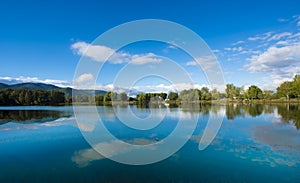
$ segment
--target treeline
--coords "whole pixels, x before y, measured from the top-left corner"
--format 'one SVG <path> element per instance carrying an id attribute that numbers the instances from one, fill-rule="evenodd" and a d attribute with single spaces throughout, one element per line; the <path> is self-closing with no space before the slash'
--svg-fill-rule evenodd
<path id="1" fill-rule="evenodd" d="M 283 82 L 276 90 L 276 94 L 274 91 L 270 90 L 261 90 L 258 86 L 252 85 L 247 89 L 246 90 L 242 87 L 238 87 L 233 85 L 234 84 L 227 84 L 226 86 L 225 95 L 226 93 L 226 98 L 240 100 L 247 100 L 262 99 L 266 100 L 279 99 L 286 98 L 284 99 L 300 98 L 300 75 L 296 75 L 293 80 L 294 81 L 287 81 Z"/>
<path id="2" fill-rule="evenodd" d="M 131 97 L 128 97 L 126 93 L 107 92 L 106 94 L 100 94 L 95 96 L 95 98 L 86 96 L 77 97 L 79 102 L 87 102 L 92 103 L 95 99 L 96 105 L 103 105 L 110 104 L 113 102 L 128 102 L 134 104 L 144 104 L 164 102 L 167 98 L 167 102 L 171 104 L 174 103 L 188 103 L 198 101 L 207 101 L 225 99 L 229 99 L 229 101 L 240 101 L 263 100 L 269 100 L 286 98 L 287 99 L 296 98 L 300 98 L 300 75 L 296 75 L 293 81 L 287 81 L 283 83 L 278 87 L 276 92 L 269 90 L 263 90 L 256 85 L 252 85 L 246 89 L 243 87 L 239 87 L 232 84 L 227 84 L 226 86 L 225 93 L 221 93 L 215 89 L 211 90 L 207 87 L 203 87 L 200 89 L 195 89 L 183 90 L 179 93 L 175 92 L 163 93 L 145 93 L 137 94 L 135 98 Z"/>
<path id="3" fill-rule="evenodd" d="M 64 92 L 63 92 L 56 90 L 39 90 L 19 89 L 4 89 L 0 90 L 0 106 L 19 106 L 40 105 L 63 105 L 66 103 L 71 103 L 71 97 L 69 96 L 66 97 Z"/>
<path id="4" fill-rule="evenodd" d="M 84 104 L 109 105 L 114 102 L 119 103 L 139 104 L 158 103 L 167 102 L 171 104 L 174 103 L 186 103 L 198 101 L 207 101 L 225 99 L 229 99 L 229 101 L 239 101 L 262 100 L 285 99 L 300 98 L 300 75 L 296 75 L 293 80 L 284 82 L 277 88 L 276 92 L 269 90 L 261 90 L 258 86 L 252 85 L 246 89 L 230 84 L 226 85 L 225 93 L 221 93 L 215 89 L 211 90 L 207 87 L 203 87 L 200 89 L 195 89 L 183 90 L 179 93 L 175 92 L 163 93 L 145 93 L 137 94 L 136 97 L 130 97 L 124 92 L 119 93 L 111 91 L 104 93 L 106 94 L 88 95 L 87 94 L 81 95 L 77 95 L 75 92 L 75 97 L 72 98 L 69 94 L 58 90 L 47 90 L 13 89 L 8 88 L 0 90 L 0 106 L 33 105 L 45 105 Z"/>

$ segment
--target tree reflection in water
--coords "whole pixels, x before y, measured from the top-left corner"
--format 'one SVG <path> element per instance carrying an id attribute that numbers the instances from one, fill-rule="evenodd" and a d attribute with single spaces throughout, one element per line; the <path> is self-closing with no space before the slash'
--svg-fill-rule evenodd
<path id="1" fill-rule="evenodd" d="M 271 104 L 273 105 L 253 104 L 248 105 L 238 104 L 218 105 L 199 103 L 201 104 L 189 104 L 173 105 L 173 104 L 169 106 L 170 111 L 179 107 L 182 112 L 191 113 L 199 113 L 202 115 L 216 114 L 222 110 L 226 110 L 226 116 L 228 120 L 233 120 L 237 117 L 243 117 L 247 116 L 256 117 L 262 114 L 272 114 L 276 112 L 280 115 L 282 121 L 286 123 L 292 122 L 296 127 L 298 129 L 300 129 L 300 104 Z M 44 122 L 54 120 L 63 117 L 70 117 L 72 114 L 61 111 L 49 110 L 0 110 L 0 125 L 11 121 L 16 122 L 23 123 L 40 122 Z M 163 105 L 158 105 L 144 106 L 139 105 L 137 108 L 167 108 Z M 126 107 L 125 105 L 120 107 Z M 113 109 L 111 111 L 113 114 Z"/>
<path id="2" fill-rule="evenodd" d="M 298 130 L 299 128 L 300 130 L 300 105 L 298 104 L 281 104 L 267 105 L 259 104 L 243 105 L 229 104 L 231 105 L 226 105 L 226 113 L 227 119 L 232 120 L 236 117 L 245 117 L 245 115 L 249 115 L 253 117 L 259 116 L 264 113 L 265 114 L 271 114 L 275 112 L 275 109 L 277 109 L 278 113 L 280 116 L 282 121 L 284 122 L 288 122 L 292 121 Z"/>
<path id="3" fill-rule="evenodd" d="M 282 105 L 277 105 L 278 113 L 281 117 L 283 122 L 287 122 L 287 123 L 291 121 L 293 122 L 297 129 L 300 129 L 300 105 L 298 104 L 299 105 L 293 104 L 295 105 L 289 104 L 282 104 Z"/>
<path id="4" fill-rule="evenodd" d="M 63 117 L 70 117 L 71 115 L 61 111 L 49 110 L 0 110 L 0 125 L 10 122 L 28 123 L 33 122 L 45 122 L 57 119 Z"/>

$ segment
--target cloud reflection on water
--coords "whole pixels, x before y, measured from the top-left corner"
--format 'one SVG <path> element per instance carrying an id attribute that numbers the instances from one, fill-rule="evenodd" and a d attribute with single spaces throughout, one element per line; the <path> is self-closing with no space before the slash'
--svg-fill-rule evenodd
<path id="1" fill-rule="evenodd" d="M 80 168 L 88 166 L 91 162 L 95 161 L 112 157 L 121 153 L 127 153 L 139 147 L 137 146 L 125 146 L 121 144 L 116 140 L 112 140 L 114 141 L 107 142 L 103 142 L 96 144 L 93 148 L 89 148 L 81 150 L 75 152 L 71 159 Z M 135 138 L 130 140 L 126 140 L 127 143 L 135 144 L 136 145 L 145 145 L 155 143 L 156 141 L 151 139 L 141 138 Z M 107 148 L 108 146 L 110 150 L 108 155 L 107 153 L 106 155 L 107 157 L 102 156 L 101 154 L 94 150 L 94 148 L 100 148 Z M 115 148 L 110 148 L 112 147 L 114 147 Z"/>

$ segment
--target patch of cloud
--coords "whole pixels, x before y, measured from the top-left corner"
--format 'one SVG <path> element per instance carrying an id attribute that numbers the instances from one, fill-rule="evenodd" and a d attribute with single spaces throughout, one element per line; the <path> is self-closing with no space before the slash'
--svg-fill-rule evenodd
<path id="1" fill-rule="evenodd" d="M 158 63 L 162 61 L 162 59 L 156 57 L 156 55 L 152 53 L 147 53 L 149 54 L 141 55 L 133 55 L 132 57 L 132 61 L 131 59 L 130 64 L 134 64 L 139 65 L 153 63 Z"/>
<path id="2" fill-rule="evenodd" d="M 90 148 L 82 150 L 76 151 L 74 154 L 71 159 L 74 163 L 76 163 L 78 167 L 82 168 L 88 166 L 91 162 L 115 156 L 123 153 L 127 153 L 131 151 L 139 148 L 139 146 L 129 146 L 123 143 L 121 143 L 117 140 L 113 140 L 108 142 L 103 142 L 96 144 L 93 147 L 95 148 Z M 135 138 L 126 142 L 137 145 L 144 145 L 156 143 L 156 141 L 143 138 Z M 102 152 L 106 152 L 106 157 L 103 156 L 96 151 L 94 149 L 102 149 Z M 149 150 L 152 150 L 156 147 L 149 147 Z"/>
<path id="3" fill-rule="evenodd" d="M 127 63 L 140 65 L 142 64 L 157 63 L 161 61 L 161 59 L 156 55 L 152 53 L 140 54 L 131 54 L 124 52 L 117 52 L 117 50 L 111 48 L 103 45 L 94 45 L 84 42 L 80 41 L 75 43 L 71 45 L 71 49 L 78 55 L 87 57 L 93 60 L 98 62 L 102 62 L 109 61 L 110 63 L 117 64 Z"/>
<path id="4" fill-rule="evenodd" d="M 296 23 L 297 26 L 300 26 L 300 15 L 295 15 L 292 17 Z"/>
<path id="5" fill-rule="evenodd" d="M 239 45 L 244 43 L 246 42 L 241 40 L 233 43 L 231 44 L 234 46 Z"/>
<path id="6" fill-rule="evenodd" d="M 249 37 L 248 40 L 253 41 L 262 40 L 266 40 L 272 36 L 273 32 L 266 32 L 266 33 L 259 35 L 257 35 L 253 37 Z"/>
<path id="7" fill-rule="evenodd" d="M 219 58 L 228 61 L 234 61 L 237 65 L 242 62 L 240 70 L 246 70 L 252 73 L 259 73 L 267 76 L 263 78 L 261 84 L 257 83 L 260 87 L 268 89 L 273 89 L 286 80 L 291 80 L 295 74 L 299 74 L 300 70 L 299 57 L 300 34 L 296 26 L 300 21 L 300 15 L 296 15 L 287 19 L 280 18 L 278 21 L 283 22 L 289 22 L 288 27 L 283 31 L 271 30 L 267 32 L 250 36 L 244 40 L 239 40 L 222 49 L 223 51 L 217 54 Z M 196 65 L 196 62 L 189 62 L 188 65 Z M 246 64 L 244 60 L 248 61 Z"/>
<path id="8" fill-rule="evenodd" d="M 210 89 L 210 90 L 215 89 L 216 89 L 221 92 L 225 92 L 225 83 L 224 85 L 214 84 L 210 85 L 194 83 L 173 83 L 175 84 L 165 85 L 166 84 L 151 85 L 135 86 L 128 88 L 116 86 L 112 85 L 114 84 L 102 85 L 96 86 L 96 89 L 108 91 L 113 91 L 118 93 L 123 92 L 127 93 L 131 96 L 135 96 L 137 94 L 141 93 L 156 92 L 160 93 L 161 92 L 169 93 L 170 92 L 179 92 L 183 90 L 194 89 L 201 89 L 202 87 L 206 87 Z"/>
<path id="9" fill-rule="evenodd" d="M 51 84 L 60 87 L 71 87 L 71 85 L 68 81 L 64 80 L 45 79 L 40 79 L 37 77 L 26 77 L 22 76 L 18 77 L 11 77 L 5 76 L 7 77 L 0 77 L 0 81 L 1 83 L 10 84 L 27 83 L 40 83 Z"/>
<path id="10" fill-rule="evenodd" d="M 226 48 L 223 49 L 227 51 L 239 52 L 243 50 L 243 48 L 241 47 L 228 47 Z"/>
<path id="11" fill-rule="evenodd" d="M 78 167 L 82 168 L 87 166 L 92 162 L 98 160 L 105 159 L 105 157 L 104 157 L 96 151 L 94 149 L 90 148 L 91 149 L 86 149 L 78 151 L 75 152 L 71 159 L 74 163 L 76 163 Z"/>
<path id="12" fill-rule="evenodd" d="M 289 44 L 289 42 L 287 41 L 279 41 L 275 44 L 278 45 L 284 45 L 284 46 Z"/>
<path id="13" fill-rule="evenodd" d="M 268 41 L 279 40 L 285 37 L 291 36 L 293 34 L 289 32 L 283 32 L 281 33 L 275 34 L 271 37 L 268 39 Z"/>
<path id="14" fill-rule="evenodd" d="M 288 37 L 291 38 L 299 38 L 300 36 L 300 32 L 298 33 L 296 33 Z"/>
<path id="15" fill-rule="evenodd" d="M 249 71 L 254 72 L 264 72 L 279 71 L 285 68 L 297 65 L 300 65 L 300 51 L 299 53 L 300 48 L 300 44 L 297 45 L 289 46 L 288 46 L 277 48 L 279 47 L 271 47 L 266 51 L 263 53 L 259 55 L 254 55 L 248 60 L 250 60 L 250 64 L 246 64 L 245 66 Z"/>
<path id="16" fill-rule="evenodd" d="M 85 74 L 82 74 L 75 79 L 74 81 L 77 83 L 83 83 L 90 82 L 94 80 L 94 76 L 92 74 L 88 73 L 83 73 Z"/>
<path id="17" fill-rule="evenodd" d="M 290 20 L 288 19 L 282 18 L 278 18 L 277 21 L 280 22 L 288 22 Z"/>
<path id="18" fill-rule="evenodd" d="M 216 65 L 217 67 L 217 62 L 218 64 L 216 57 L 212 55 L 209 55 L 205 56 L 199 57 L 194 60 L 186 62 L 186 66 L 201 66 L 201 68 L 205 71 L 207 71 L 213 69 Z"/>
<path id="19" fill-rule="evenodd" d="M 267 78 L 264 78 L 264 83 L 262 87 L 268 89 L 275 89 L 275 87 L 281 84 L 281 83 L 294 77 L 294 75 L 300 73 L 300 43 L 297 44 L 279 47 L 272 46 L 262 53 L 257 55 L 253 55 L 249 58 L 250 62 L 249 64 L 245 64 L 244 67 L 249 71 L 253 73 L 263 73 L 268 75 Z"/>
<path id="20" fill-rule="evenodd" d="M 75 51 L 78 55 L 83 55 L 92 59 L 96 61 L 102 62 L 106 60 L 112 55 L 115 53 L 115 50 L 105 46 L 99 45 L 92 45 L 85 42 L 77 42 L 71 45 L 71 49 Z"/>

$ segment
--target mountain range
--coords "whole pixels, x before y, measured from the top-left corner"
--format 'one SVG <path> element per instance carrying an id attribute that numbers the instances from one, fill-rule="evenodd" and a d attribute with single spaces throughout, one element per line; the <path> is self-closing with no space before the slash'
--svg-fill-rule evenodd
<path id="1" fill-rule="evenodd" d="M 0 83 L 0 90 L 8 88 L 9 89 L 21 89 L 40 90 L 58 90 L 63 92 L 72 96 L 72 91 L 75 95 L 82 96 L 80 95 L 85 95 L 92 96 L 96 94 L 103 94 L 107 93 L 106 91 L 102 90 L 83 90 L 75 89 L 68 87 L 64 88 L 49 84 L 41 83 L 23 83 L 13 84 L 9 85 L 9 84 Z"/>

